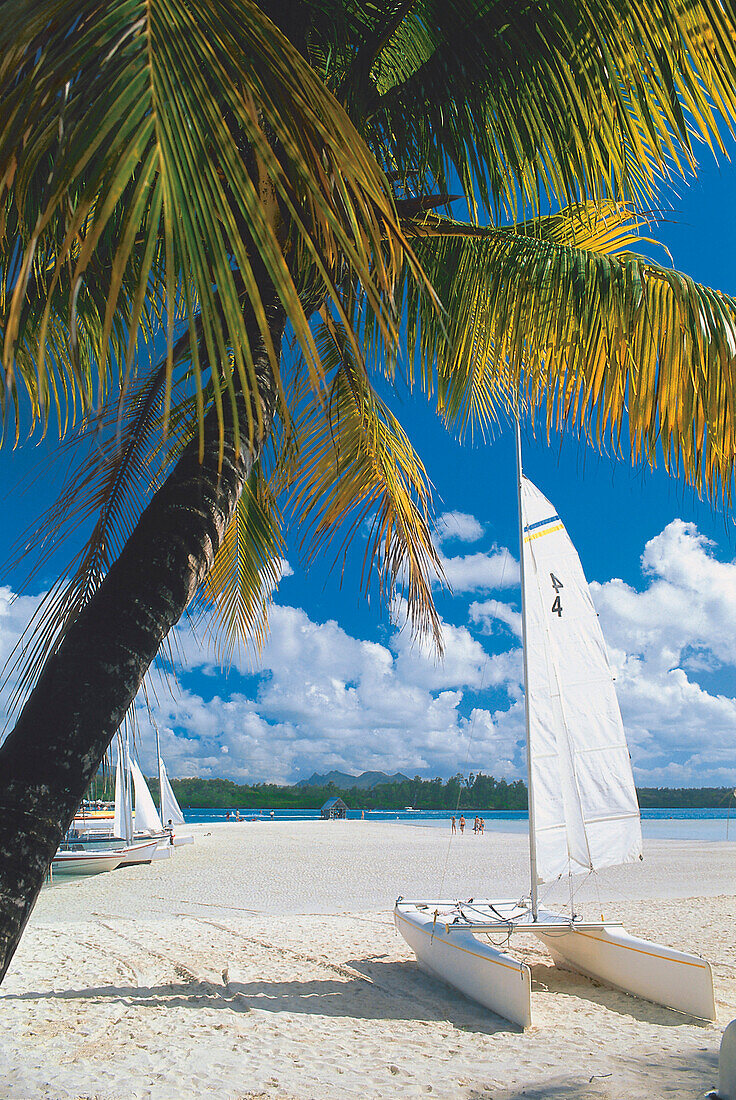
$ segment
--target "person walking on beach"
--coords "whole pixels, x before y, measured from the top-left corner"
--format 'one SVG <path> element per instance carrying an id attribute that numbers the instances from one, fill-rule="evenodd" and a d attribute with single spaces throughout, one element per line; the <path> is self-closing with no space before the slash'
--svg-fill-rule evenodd
<path id="1" fill-rule="evenodd" d="M 464 815 L 461 815 L 460 818 L 459 823 L 460 831 L 461 835 L 464 835 L 465 824 L 465 820 Z"/>
<path id="2" fill-rule="evenodd" d="M 454 815 L 453 815 L 451 819 L 451 835 L 457 834 L 456 833 L 456 819 Z"/>

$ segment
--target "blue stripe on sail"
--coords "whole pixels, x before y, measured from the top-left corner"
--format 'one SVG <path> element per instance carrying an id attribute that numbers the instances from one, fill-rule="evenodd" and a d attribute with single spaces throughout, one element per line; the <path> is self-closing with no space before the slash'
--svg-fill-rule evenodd
<path id="1" fill-rule="evenodd" d="M 555 514 L 552 516 L 536 523 L 525 526 L 524 529 L 525 532 L 531 531 L 552 522 L 561 520 L 559 516 Z"/>

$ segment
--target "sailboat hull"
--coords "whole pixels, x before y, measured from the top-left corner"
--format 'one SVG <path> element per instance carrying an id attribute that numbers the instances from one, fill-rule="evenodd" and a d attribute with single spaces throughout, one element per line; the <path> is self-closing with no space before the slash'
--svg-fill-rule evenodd
<path id="1" fill-rule="evenodd" d="M 92 875 L 113 870 L 123 862 L 124 856 L 123 850 L 104 852 L 81 851 L 59 851 L 54 857 L 51 864 L 52 877 L 58 875 Z"/>
<path id="2" fill-rule="evenodd" d="M 135 841 L 125 846 L 124 853 L 123 865 L 127 866 L 145 863 L 149 863 L 153 860 L 160 842 L 156 837 L 154 839 L 146 841 Z"/>
<path id="3" fill-rule="evenodd" d="M 421 968 L 437 976 L 467 996 L 522 1027 L 532 1026 L 531 968 L 475 937 L 489 932 L 510 937 L 530 933 L 544 943 L 558 966 L 576 971 L 638 997 L 701 1019 L 716 1020 L 716 1013 L 711 965 L 700 957 L 632 936 L 617 922 L 571 921 L 569 917 L 540 908 L 536 921 L 528 907 L 511 901 L 475 900 L 471 902 L 433 901 L 422 902 L 399 899 L 394 910 L 395 925 L 414 953 Z"/>
<path id="4" fill-rule="evenodd" d="M 711 964 L 702 958 L 632 936 L 620 927 L 602 924 L 599 929 L 580 931 L 574 928 L 564 935 L 536 933 L 537 937 L 544 943 L 558 966 L 570 968 L 636 996 L 701 1019 L 715 1021 L 716 1014 Z"/>
<path id="5" fill-rule="evenodd" d="M 398 902 L 394 912 L 394 918 L 397 929 L 412 949 L 421 968 L 432 975 L 448 983 L 468 997 L 523 1028 L 531 1026 L 531 972 L 529 967 L 486 943 L 478 941 L 471 932 L 446 932 L 442 918 L 434 919 L 434 912 L 429 906 L 424 909 L 410 904 L 404 905 Z"/>

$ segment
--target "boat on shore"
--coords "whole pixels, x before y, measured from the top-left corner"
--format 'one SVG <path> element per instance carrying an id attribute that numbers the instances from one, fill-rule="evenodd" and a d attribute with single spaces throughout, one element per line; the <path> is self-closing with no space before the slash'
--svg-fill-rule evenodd
<path id="1" fill-rule="evenodd" d="M 72 875 L 81 876 L 92 875 L 114 870 L 122 864 L 125 858 L 124 849 L 96 851 L 80 849 L 78 850 L 59 850 L 54 857 L 50 866 L 51 878 L 60 875 Z"/>
<path id="2" fill-rule="evenodd" d="M 520 433 L 517 423 L 517 465 L 529 812 L 530 892 L 518 899 L 397 900 L 394 911 L 395 925 L 413 951 L 420 966 L 493 1011 L 525 1028 L 532 1024 L 531 968 L 487 940 L 494 932 L 509 945 L 514 937 L 532 934 L 547 946 L 555 963 L 642 998 L 701 1019 L 716 1019 L 712 971 L 707 960 L 629 935 L 619 922 L 583 919 L 577 912 L 574 877 L 642 859 L 640 816 L 628 749 L 602 632 L 579 557 L 554 507 L 522 473 Z M 570 884 L 569 912 L 557 913 L 539 904 L 538 888 L 565 880 Z"/>

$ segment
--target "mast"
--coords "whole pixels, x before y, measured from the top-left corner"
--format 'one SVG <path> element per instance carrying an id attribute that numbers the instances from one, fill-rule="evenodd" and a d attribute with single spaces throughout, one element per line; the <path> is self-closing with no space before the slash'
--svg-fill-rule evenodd
<path id="1" fill-rule="evenodd" d="M 536 921 L 538 913 L 536 841 L 534 815 L 534 803 L 532 795 L 532 774 L 530 744 L 530 723 L 527 644 L 527 620 L 524 557 L 524 537 L 522 507 L 522 467 L 520 422 L 517 408 L 515 427 L 518 510 L 521 587 L 523 666 L 524 677 L 526 742 L 527 750 L 527 775 L 531 888 L 532 917 Z"/>
<path id="2" fill-rule="evenodd" d="M 159 730 L 157 725 L 154 721 L 156 739 L 157 765 L 157 770 L 159 785 L 159 813 L 162 819 L 162 825 L 163 823 L 163 794 L 162 771 L 162 764 L 160 746 Z"/>
<path id="3" fill-rule="evenodd" d="M 134 838 L 133 815 L 133 789 L 130 750 L 130 729 L 128 723 L 126 723 L 125 732 L 125 764 L 124 769 L 126 796 L 126 805 L 127 807 L 125 819 L 126 831 L 126 842 L 131 843 Z"/>

